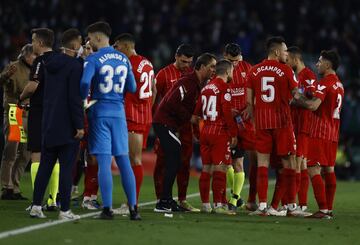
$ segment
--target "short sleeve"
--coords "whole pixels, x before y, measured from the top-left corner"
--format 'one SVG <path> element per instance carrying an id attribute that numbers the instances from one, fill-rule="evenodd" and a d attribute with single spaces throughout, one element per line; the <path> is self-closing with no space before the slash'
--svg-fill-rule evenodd
<path id="1" fill-rule="evenodd" d="M 313 96 L 318 98 L 322 101 L 324 101 L 325 98 L 328 91 L 328 87 L 324 82 L 322 79 L 317 85 L 316 87 L 316 91 L 314 92 Z"/>
<path id="2" fill-rule="evenodd" d="M 29 80 L 31 81 L 35 81 L 35 82 L 39 83 L 41 79 L 41 74 L 43 67 L 43 65 L 41 57 L 37 57 L 34 61 L 32 66 L 30 70 Z"/>

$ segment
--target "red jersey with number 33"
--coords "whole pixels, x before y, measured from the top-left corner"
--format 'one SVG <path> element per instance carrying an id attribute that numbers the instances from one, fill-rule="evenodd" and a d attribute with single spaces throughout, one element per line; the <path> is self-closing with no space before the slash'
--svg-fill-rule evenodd
<path id="1" fill-rule="evenodd" d="M 256 65 L 249 71 L 247 79 L 247 87 L 253 90 L 255 100 L 254 104 L 255 116 L 255 123 L 256 129 L 267 129 L 282 128 L 292 126 L 289 100 L 292 90 L 298 86 L 294 72 L 289 66 L 274 60 L 265 60 Z"/>
<path id="2" fill-rule="evenodd" d="M 128 58 L 131 63 L 133 72 L 135 77 L 137 88 L 135 93 L 127 93 L 125 97 L 125 107 L 126 117 L 128 121 L 132 121 L 136 123 L 143 124 L 148 124 L 152 122 L 152 114 L 151 110 L 152 104 L 152 84 L 154 77 L 154 71 L 151 62 L 144 57 L 139 55 L 134 55 Z"/>
<path id="3" fill-rule="evenodd" d="M 334 74 L 329 74 L 319 81 L 314 97 L 320 98 L 322 102 L 319 107 L 314 113 L 313 119 L 311 124 L 310 137 L 315 138 L 319 138 L 331 141 L 338 142 L 339 134 L 340 118 L 340 114 L 342 106 L 344 95 L 344 89 L 342 84 L 338 77 Z"/>
<path id="4" fill-rule="evenodd" d="M 231 109 L 231 95 L 229 85 L 220 78 L 214 78 L 203 88 L 197 104 L 195 110 L 194 114 L 202 117 L 204 121 L 204 125 L 200 134 L 226 135 L 234 137 L 237 135 L 237 127 L 235 122 L 232 116 Z"/>

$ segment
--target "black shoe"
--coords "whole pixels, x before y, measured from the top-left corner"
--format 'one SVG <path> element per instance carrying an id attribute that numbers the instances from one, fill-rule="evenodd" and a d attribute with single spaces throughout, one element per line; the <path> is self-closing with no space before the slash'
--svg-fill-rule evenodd
<path id="1" fill-rule="evenodd" d="M 176 201 L 171 198 L 172 199 L 160 199 L 156 205 L 154 212 L 166 213 L 169 212 L 180 212 L 182 208 L 178 205 Z"/>
<path id="2" fill-rule="evenodd" d="M 58 207 L 55 205 L 50 205 L 46 204 L 42 207 L 43 211 L 54 212 L 58 210 Z"/>
<path id="3" fill-rule="evenodd" d="M 141 220 L 141 217 L 139 213 L 138 212 L 136 204 L 134 207 L 129 207 L 130 215 L 130 220 L 139 221 Z"/>
<path id="4" fill-rule="evenodd" d="M 2 201 L 3 200 L 14 200 L 14 196 L 13 189 L 11 189 L 3 188 L 1 196 Z"/>
<path id="5" fill-rule="evenodd" d="M 160 199 L 157 203 L 155 208 L 154 211 L 155 212 L 163 213 L 170 212 L 172 211 L 170 206 L 168 200 L 164 199 Z"/>
<path id="6" fill-rule="evenodd" d="M 229 214 L 236 214 L 237 208 L 237 207 L 230 203 L 228 203 L 228 206 Z"/>
<path id="7" fill-rule="evenodd" d="M 108 208 L 104 208 L 100 214 L 94 217 L 97 219 L 109 220 L 113 220 L 114 219 L 114 215 L 112 211 Z"/>
<path id="8" fill-rule="evenodd" d="M 245 204 L 244 200 L 241 198 L 240 197 L 237 201 L 237 207 L 242 208 Z"/>
<path id="9" fill-rule="evenodd" d="M 13 200 L 29 200 L 29 199 L 21 195 L 21 193 L 14 193 L 13 196 Z"/>

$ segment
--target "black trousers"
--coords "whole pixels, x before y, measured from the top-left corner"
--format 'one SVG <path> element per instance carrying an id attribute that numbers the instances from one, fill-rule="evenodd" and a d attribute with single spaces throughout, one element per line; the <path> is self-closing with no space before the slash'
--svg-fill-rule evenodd
<path id="1" fill-rule="evenodd" d="M 163 188 L 161 196 L 161 199 L 168 199 L 172 198 L 172 190 L 175 179 L 179 170 L 181 166 L 181 143 L 179 139 L 176 135 L 177 131 L 166 126 L 166 125 L 154 123 L 153 125 L 155 132 L 158 137 L 160 141 L 161 146 L 165 156 L 165 167 L 163 183 Z"/>
<path id="2" fill-rule="evenodd" d="M 34 185 L 33 201 L 33 205 L 41 205 L 52 171 L 58 158 L 60 163 L 59 186 L 60 199 L 61 207 L 61 211 L 65 211 L 69 210 L 70 206 L 71 193 L 72 181 L 72 171 L 79 149 L 79 141 L 64 145 L 52 147 L 48 148 L 44 146 L 42 147 L 40 165 L 36 177 Z"/>

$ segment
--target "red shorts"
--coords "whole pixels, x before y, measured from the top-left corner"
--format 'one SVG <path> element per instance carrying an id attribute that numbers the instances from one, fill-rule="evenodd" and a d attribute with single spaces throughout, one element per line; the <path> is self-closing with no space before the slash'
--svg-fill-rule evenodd
<path id="1" fill-rule="evenodd" d="M 268 154 L 274 153 L 279 156 L 283 156 L 291 154 L 295 154 L 296 150 L 296 142 L 292 127 L 286 127 L 288 128 L 266 129 L 257 129 L 255 135 L 256 135 L 255 146 L 256 149 L 259 153 Z"/>
<path id="2" fill-rule="evenodd" d="M 136 123 L 132 121 L 127 121 L 128 132 L 132 133 L 141 134 L 143 135 L 143 149 L 146 149 L 147 144 L 147 140 L 149 132 L 151 128 L 151 124 L 142 124 Z"/>
<path id="3" fill-rule="evenodd" d="M 299 157 L 307 157 L 308 149 L 308 137 L 309 137 L 307 133 L 299 133 L 296 138 L 296 156 Z"/>
<path id="4" fill-rule="evenodd" d="M 326 167 L 326 166 L 331 167 L 335 166 L 336 157 L 338 142 L 335 142 L 317 138 L 309 138 L 308 151 L 308 160 L 307 165 L 310 166 L 314 166 L 318 165 Z"/>
<path id="5" fill-rule="evenodd" d="M 242 130 L 238 132 L 238 147 L 243 150 L 254 151 L 255 149 L 255 131 L 253 130 Z"/>
<path id="6" fill-rule="evenodd" d="M 217 165 L 224 164 L 229 165 L 232 161 L 231 157 L 229 137 L 225 135 L 223 136 L 208 134 L 200 134 L 200 152 L 202 160 L 203 165 Z"/>

